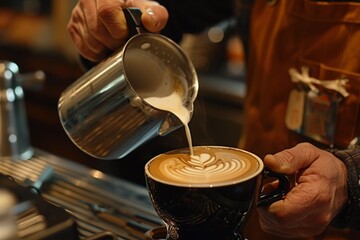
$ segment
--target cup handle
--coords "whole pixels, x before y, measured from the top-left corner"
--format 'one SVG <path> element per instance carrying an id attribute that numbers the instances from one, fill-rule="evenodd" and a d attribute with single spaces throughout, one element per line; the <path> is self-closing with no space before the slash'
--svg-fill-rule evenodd
<path id="1" fill-rule="evenodd" d="M 145 232 L 145 240 L 159 240 L 166 239 L 167 234 L 167 230 L 165 226 L 161 226 L 159 227 L 153 228 Z"/>
<path id="2" fill-rule="evenodd" d="M 131 7 L 129 8 L 125 8 L 123 12 L 124 12 L 125 17 L 127 24 L 129 33 L 129 37 L 127 38 L 130 38 L 136 35 L 136 34 L 148 32 L 144 27 L 141 21 L 141 17 L 142 13 L 140 9 L 135 7 Z"/>
<path id="3" fill-rule="evenodd" d="M 269 206 L 270 204 L 283 198 L 284 195 L 288 192 L 290 187 L 290 183 L 288 178 L 286 175 L 274 172 L 266 168 L 263 170 L 264 177 L 273 177 L 278 179 L 279 180 L 279 184 L 277 188 L 273 191 L 267 194 L 261 194 L 257 203 L 257 206 L 260 207 L 265 206 Z"/>

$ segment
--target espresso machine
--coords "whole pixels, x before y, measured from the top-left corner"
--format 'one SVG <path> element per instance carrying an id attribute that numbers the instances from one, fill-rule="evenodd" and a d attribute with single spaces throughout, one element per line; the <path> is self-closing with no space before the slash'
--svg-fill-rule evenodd
<path id="1" fill-rule="evenodd" d="M 69 160 L 52 154 L 32 146 L 30 141 L 26 115 L 24 89 L 36 90 L 44 84 L 45 76 L 44 72 L 22 73 L 16 63 L 8 61 L 0 61 L 0 88 L 1 92 L 0 115 L 1 136 L 0 153 L 0 240 L 34 240 L 47 239 L 51 240 L 60 239 L 75 240 L 84 239 L 88 240 L 127 239 L 137 240 L 144 239 L 144 233 L 154 227 L 162 225 L 151 205 L 145 188 L 125 180 L 119 179 Z"/>

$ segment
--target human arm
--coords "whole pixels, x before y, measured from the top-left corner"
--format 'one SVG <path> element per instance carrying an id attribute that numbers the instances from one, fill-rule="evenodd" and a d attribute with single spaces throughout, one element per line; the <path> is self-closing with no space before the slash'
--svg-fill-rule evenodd
<path id="1" fill-rule="evenodd" d="M 342 150 L 330 150 L 333 154 L 344 162 L 347 168 L 348 176 L 348 193 L 349 197 L 343 209 L 332 222 L 332 225 L 337 228 L 350 228 L 360 230 L 360 168 L 360 145 L 354 145 L 354 147 L 350 149 Z"/>
<path id="2" fill-rule="evenodd" d="M 290 149 L 271 155 L 267 155 L 264 159 L 265 165 L 270 169 L 277 172 L 287 174 L 295 174 L 295 184 L 283 200 L 274 203 L 268 207 L 258 209 L 260 216 L 260 224 L 263 230 L 272 234 L 287 237 L 307 237 L 316 235 L 323 232 L 346 205 L 349 200 L 347 178 L 348 180 L 348 170 L 346 166 L 340 159 L 330 152 L 320 149 L 308 143 L 301 143 Z M 272 188 L 277 183 L 271 183 L 265 188 Z"/>

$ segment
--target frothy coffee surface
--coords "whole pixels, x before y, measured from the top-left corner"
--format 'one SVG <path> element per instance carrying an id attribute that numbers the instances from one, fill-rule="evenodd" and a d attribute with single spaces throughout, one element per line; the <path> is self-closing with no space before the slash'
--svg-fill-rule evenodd
<path id="1" fill-rule="evenodd" d="M 151 176 L 155 180 L 173 185 L 200 187 L 219 186 L 226 185 L 247 180 L 258 174 L 263 169 L 263 165 L 262 161 L 252 154 L 238 149 L 222 147 L 193 147 L 194 155 L 191 156 L 188 149 L 184 149 L 162 154 L 151 160 L 146 166 L 147 174 Z"/>

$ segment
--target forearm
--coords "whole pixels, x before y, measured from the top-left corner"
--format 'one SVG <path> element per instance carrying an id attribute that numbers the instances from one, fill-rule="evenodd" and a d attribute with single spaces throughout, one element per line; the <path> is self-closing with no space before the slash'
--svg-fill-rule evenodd
<path id="1" fill-rule="evenodd" d="M 347 168 L 348 174 L 348 189 L 349 198 L 347 203 L 343 210 L 334 220 L 332 225 L 339 228 L 344 228 L 348 227 L 354 229 L 360 230 L 360 181 L 360 145 L 353 147 L 355 148 L 344 150 L 330 150 L 333 154 L 344 162 Z"/>

